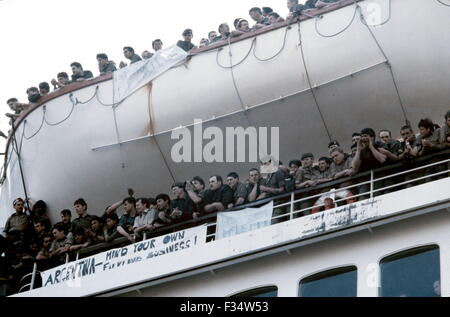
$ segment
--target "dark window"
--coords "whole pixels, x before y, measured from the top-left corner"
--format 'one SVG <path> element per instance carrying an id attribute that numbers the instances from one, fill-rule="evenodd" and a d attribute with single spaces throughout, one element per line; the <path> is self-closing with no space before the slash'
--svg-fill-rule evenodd
<path id="1" fill-rule="evenodd" d="M 438 246 L 427 246 L 399 253 L 388 257 L 382 260 L 380 264 L 381 274 L 381 283 L 380 296 L 385 297 L 440 297 L 440 255 Z"/>
<path id="2" fill-rule="evenodd" d="M 299 297 L 357 297 L 357 268 L 353 266 L 350 267 L 345 267 L 322 272 L 306 278 L 300 282 L 299 291 Z"/>
<path id="3" fill-rule="evenodd" d="M 232 297 L 277 297 L 278 293 L 278 290 L 276 286 L 268 286 L 270 287 L 265 287 L 251 290 L 241 293 L 231 296 Z"/>

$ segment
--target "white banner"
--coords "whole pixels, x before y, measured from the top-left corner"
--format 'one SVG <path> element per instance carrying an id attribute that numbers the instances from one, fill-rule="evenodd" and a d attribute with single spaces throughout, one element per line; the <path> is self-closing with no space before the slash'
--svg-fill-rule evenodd
<path id="1" fill-rule="evenodd" d="M 69 263 L 41 273 L 44 287 L 61 283 L 66 282 L 70 283 L 75 281 L 79 283 L 83 277 L 94 275 L 99 277 L 103 275 L 107 278 L 113 274 L 115 269 L 146 261 L 150 261 L 154 258 L 188 249 L 206 243 L 206 225 L 186 230 L 151 239 L 121 248 L 112 250 L 87 258 L 74 262 Z M 134 268 L 130 267 L 131 271 Z"/>
<path id="2" fill-rule="evenodd" d="M 273 201 L 268 204 L 260 208 L 248 208 L 242 211 L 218 213 L 217 220 L 216 239 L 221 239 L 262 228 L 270 226 L 273 210 Z"/>
<path id="3" fill-rule="evenodd" d="M 188 54 L 182 49 L 175 45 L 166 49 L 158 51 L 153 57 L 147 60 L 141 61 L 128 66 L 113 73 L 114 89 L 114 104 L 119 103 L 137 90 L 153 80 L 160 75 L 179 63 L 185 60 Z"/>

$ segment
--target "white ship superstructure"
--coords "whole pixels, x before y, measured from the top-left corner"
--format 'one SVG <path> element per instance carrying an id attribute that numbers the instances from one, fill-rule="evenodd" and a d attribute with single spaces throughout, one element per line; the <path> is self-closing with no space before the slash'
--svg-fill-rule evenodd
<path id="1" fill-rule="evenodd" d="M 428 117 L 440 123 L 449 107 L 450 45 L 446 32 L 450 27 L 450 9 L 437 0 L 365 0 L 345 1 L 297 22 L 270 27 L 231 41 L 195 51 L 187 59 L 183 57 L 138 87 L 124 87 L 123 83 L 140 82 L 135 75 L 154 67 L 149 64 L 136 66 L 136 74 L 120 72 L 62 89 L 35 107 L 20 119 L 8 146 L 2 181 L 0 204 L 9 207 L 13 199 L 24 195 L 25 187 L 29 196 L 47 201 L 53 222 L 59 220 L 59 212 L 79 197 L 85 197 L 93 213 L 100 215 L 108 203 L 114 202 L 130 186 L 140 193 L 166 193 L 173 182 L 189 179 L 196 175 L 205 177 L 235 171 L 245 176 L 254 163 L 191 162 L 175 163 L 170 156 L 175 142 L 171 137 L 173 130 L 187 128 L 194 135 L 194 120 L 200 119 L 204 127 L 280 127 L 280 157 L 284 162 L 307 152 L 326 155 L 326 144 L 332 139 L 340 140 L 343 148 L 350 148 L 351 134 L 366 127 L 383 128 L 398 131 L 401 126 Z M 423 159 L 418 166 L 404 168 L 401 164 L 386 169 L 382 175 L 373 171 L 353 179 L 353 190 L 365 182 L 372 187 L 358 202 L 300 218 L 299 201 L 322 196 L 300 191 L 246 206 L 263 211 L 283 208 L 288 219 L 280 223 L 270 218 L 224 228 L 227 221 L 212 216 L 205 224 L 156 237 L 138 244 L 107 251 L 98 247 L 96 255 L 80 253 L 75 261 L 41 274 L 43 287 L 21 293 L 16 296 L 232 296 L 236 295 L 305 296 L 450 296 L 450 248 L 449 242 L 450 208 L 449 152 Z M 395 186 L 379 189 L 374 184 L 384 177 L 394 180 Z M 178 53 L 174 51 L 162 53 L 167 61 Z M 342 184 L 336 182 L 321 187 L 331 189 Z M 420 173 L 420 179 L 409 181 L 408 176 Z M 375 19 L 372 14 L 375 7 L 382 13 Z"/>

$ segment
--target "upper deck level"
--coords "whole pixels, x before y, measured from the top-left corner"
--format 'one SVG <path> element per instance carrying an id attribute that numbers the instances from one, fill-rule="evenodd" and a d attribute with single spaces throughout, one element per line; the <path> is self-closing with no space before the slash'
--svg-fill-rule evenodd
<path id="1" fill-rule="evenodd" d="M 417 167 L 407 170 L 398 165 L 359 175 L 355 178 L 322 185 L 317 194 L 303 190 L 280 196 L 273 200 L 259 201 L 254 205 L 264 205 L 259 209 L 246 209 L 236 214 L 225 213 L 204 218 L 199 225 L 194 222 L 184 224 L 180 227 L 167 228 L 162 232 L 140 243 L 108 251 L 70 263 L 42 274 L 44 286 L 17 296 L 82 296 L 105 295 L 182 296 L 229 296 L 253 289 L 276 287 L 279 296 L 299 296 L 299 282 L 323 272 L 342 272 L 351 267 L 358 275 L 354 296 L 383 296 L 383 274 L 378 268 L 396 254 L 405 255 L 418 254 L 425 250 L 439 250 L 441 260 L 434 264 L 438 272 L 439 292 L 443 296 L 450 294 L 449 257 L 450 195 L 450 165 L 449 150 L 433 157 L 423 158 Z M 301 216 L 304 211 L 299 203 L 310 200 L 317 201 L 327 191 L 349 182 L 353 185 L 333 191 L 360 188 L 366 184 L 370 190 L 357 195 L 363 198 L 358 202 L 338 207 L 307 216 Z M 98 247 L 85 251 L 84 255 L 102 250 Z M 337 204 L 345 203 L 345 199 L 336 199 Z M 423 294 L 431 290 L 429 284 Z"/>

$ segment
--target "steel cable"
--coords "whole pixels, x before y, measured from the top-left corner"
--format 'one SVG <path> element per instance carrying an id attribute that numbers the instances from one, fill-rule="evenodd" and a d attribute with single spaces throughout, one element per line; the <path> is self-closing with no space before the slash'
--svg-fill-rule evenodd
<path id="1" fill-rule="evenodd" d="M 443 0 L 436 0 L 437 2 L 444 6 L 450 7 L 450 4 L 448 4 L 441 1 Z"/>
<path id="2" fill-rule="evenodd" d="M 358 4 L 357 7 L 360 13 L 360 19 L 363 25 L 365 25 L 375 43 L 379 49 L 381 53 L 387 62 L 386 63 L 390 72 L 393 82 L 394 86 L 400 105 L 405 121 L 406 125 L 410 125 L 410 122 L 407 116 L 406 110 L 402 99 L 400 93 L 398 85 L 396 81 L 392 66 L 389 59 L 386 54 L 384 50 L 374 34 L 370 27 L 366 22 L 362 9 Z"/>
<path id="3" fill-rule="evenodd" d="M 283 44 L 280 50 L 274 55 L 273 56 L 266 59 L 262 59 L 257 56 L 256 53 L 256 37 L 255 40 L 255 44 L 253 48 L 253 55 L 258 61 L 265 62 L 269 61 L 277 57 L 284 49 L 285 48 L 288 31 L 288 30 L 292 28 L 289 25 L 286 29 L 284 37 Z"/>
<path id="4" fill-rule="evenodd" d="M 333 139 L 331 134 L 326 123 L 325 119 L 318 102 L 316 95 L 312 86 L 312 84 L 307 66 L 303 49 L 302 35 L 301 34 L 300 22 L 298 22 L 299 43 L 301 54 L 302 61 L 305 69 L 305 72 L 309 87 L 313 97 L 315 105 L 318 111 L 324 125 L 325 129 L 330 141 L 330 143 Z"/>
<path id="5" fill-rule="evenodd" d="M 75 105 L 82 104 L 82 105 L 87 104 L 95 98 L 97 94 L 99 87 L 100 86 L 96 86 L 96 89 L 93 96 L 86 101 L 85 102 L 81 102 L 77 99 L 79 98 L 75 98 L 75 103 L 76 101 Z M 73 94 L 70 94 L 69 97 L 72 101 Z"/>
<path id="6" fill-rule="evenodd" d="M 46 118 L 46 107 L 45 105 L 43 106 L 44 118 L 46 124 L 50 126 L 57 126 L 61 124 L 70 118 L 75 108 L 75 104 L 72 103 L 72 107 L 70 112 L 68 116 L 64 119 L 56 123 L 50 123 Z"/>
<path id="7" fill-rule="evenodd" d="M 323 34 L 319 31 L 318 26 L 318 20 L 323 18 L 321 17 L 323 16 L 315 16 L 315 29 L 318 35 L 322 36 L 320 37 L 331 38 L 337 36 L 345 31 L 350 28 L 354 21 L 357 13 L 358 7 L 358 6 L 355 0 L 355 8 L 353 16 L 350 22 L 345 28 L 334 34 L 328 35 Z"/>
<path id="8" fill-rule="evenodd" d="M 40 126 L 36 132 L 32 135 L 28 137 L 26 136 L 25 135 L 25 130 L 23 133 L 24 138 L 27 140 L 31 140 L 33 138 L 39 133 L 43 126 L 45 121 L 44 120 L 44 116 L 43 114 L 42 119 Z M 24 123 L 24 131 L 25 129 L 25 125 L 27 122 L 27 120 L 25 120 Z"/>
<path id="9" fill-rule="evenodd" d="M 216 62 L 219 67 L 226 69 L 228 69 L 236 67 L 243 63 L 248 57 L 252 51 L 254 44 L 256 40 L 256 37 L 253 39 L 249 50 L 243 59 L 236 64 L 234 65 L 227 66 L 223 66 L 219 61 L 219 54 L 222 49 L 223 48 L 218 49 L 217 51 L 216 58 Z M 231 39 L 229 38 L 228 40 L 229 48 L 231 48 Z M 230 49 L 229 54 L 231 54 L 231 50 Z"/>

